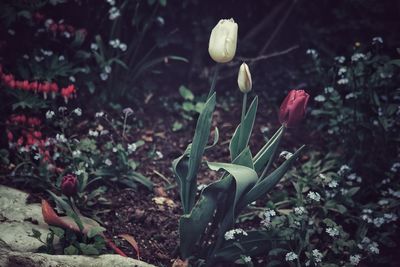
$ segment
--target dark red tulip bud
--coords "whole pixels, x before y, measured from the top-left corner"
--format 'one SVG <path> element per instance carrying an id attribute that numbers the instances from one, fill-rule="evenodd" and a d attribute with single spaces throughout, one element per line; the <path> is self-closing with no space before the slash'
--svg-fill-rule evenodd
<path id="1" fill-rule="evenodd" d="M 279 115 L 279 119 L 280 123 L 284 125 L 288 128 L 291 128 L 297 126 L 303 118 L 305 114 L 306 107 L 308 102 L 309 96 L 304 90 L 291 90 L 282 103 L 280 108 Z"/>
<path id="2" fill-rule="evenodd" d="M 68 174 L 63 177 L 61 184 L 61 190 L 63 194 L 69 197 L 70 197 L 76 194 L 78 190 L 78 181 L 76 176 L 71 174 Z"/>

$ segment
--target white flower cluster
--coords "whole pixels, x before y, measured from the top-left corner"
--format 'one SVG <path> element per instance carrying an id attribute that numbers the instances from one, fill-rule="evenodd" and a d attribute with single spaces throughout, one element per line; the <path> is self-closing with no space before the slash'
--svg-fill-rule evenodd
<path id="1" fill-rule="evenodd" d="M 293 252 L 290 252 L 285 255 L 285 260 L 289 262 L 289 261 L 293 261 L 298 258 L 298 255 L 297 254 Z"/>
<path id="2" fill-rule="evenodd" d="M 263 213 L 263 217 L 264 217 L 262 221 L 261 222 L 261 223 L 264 227 L 269 228 L 271 225 L 271 217 L 276 216 L 276 212 L 275 211 L 270 209 L 265 209 L 267 210 Z"/>
<path id="3" fill-rule="evenodd" d="M 338 182 L 336 180 L 332 180 L 328 183 L 328 187 L 332 188 L 336 188 L 338 186 Z"/>
<path id="4" fill-rule="evenodd" d="M 303 214 L 307 213 L 306 209 L 302 206 L 298 207 L 295 207 L 294 209 L 294 213 L 299 216 L 303 215 Z"/>
<path id="5" fill-rule="evenodd" d="M 112 161 L 110 159 L 106 159 L 104 162 L 107 166 L 111 166 L 112 165 Z"/>
<path id="6" fill-rule="evenodd" d="M 96 112 L 95 115 L 96 118 L 103 117 L 104 116 L 104 112 L 102 111 L 98 112 Z"/>
<path id="7" fill-rule="evenodd" d="M 51 110 L 48 110 L 46 113 L 46 119 L 51 119 L 55 116 L 55 112 Z"/>
<path id="8" fill-rule="evenodd" d="M 119 39 L 114 39 L 116 40 L 110 40 L 109 43 L 113 48 L 118 48 L 122 50 L 120 51 L 125 51 L 127 50 L 127 46 L 126 44 L 121 42 Z"/>
<path id="9" fill-rule="evenodd" d="M 351 255 L 349 259 L 351 265 L 355 265 L 354 266 L 358 265 L 361 259 L 361 255 L 357 254 L 355 255 Z"/>
<path id="10" fill-rule="evenodd" d="M 326 228 L 326 233 L 332 237 L 338 236 L 339 234 L 339 230 L 337 228 L 333 227 L 328 227 L 330 228 Z"/>
<path id="11" fill-rule="evenodd" d="M 306 54 L 311 55 L 314 59 L 318 57 L 318 54 L 315 49 L 307 49 Z"/>
<path id="12" fill-rule="evenodd" d="M 345 78 L 342 78 L 340 79 L 336 82 L 340 85 L 348 84 L 349 83 L 349 79 Z"/>
<path id="13" fill-rule="evenodd" d="M 343 75 L 347 72 L 347 68 L 345 67 L 340 67 L 338 71 L 338 75 Z"/>
<path id="14" fill-rule="evenodd" d="M 242 256 L 242 261 L 243 259 L 244 263 L 250 263 L 252 260 L 250 256 Z"/>
<path id="15" fill-rule="evenodd" d="M 364 250 L 375 254 L 379 254 L 380 252 L 378 244 L 376 242 L 372 242 L 368 237 L 364 237 L 360 244 L 357 246 L 361 249 L 365 249 Z"/>
<path id="16" fill-rule="evenodd" d="M 72 111 L 76 116 L 81 116 L 82 114 L 82 110 L 79 108 L 77 108 Z"/>
<path id="17" fill-rule="evenodd" d="M 317 202 L 318 202 L 322 199 L 321 198 L 320 194 L 316 192 L 310 191 L 307 195 L 308 198 Z"/>
<path id="18" fill-rule="evenodd" d="M 342 165 L 337 173 L 339 176 L 343 176 L 347 174 L 351 171 L 351 168 L 347 165 Z"/>
<path id="19" fill-rule="evenodd" d="M 399 198 L 400 198 L 400 190 L 394 191 L 393 189 L 389 188 L 388 191 L 388 193 L 394 197 Z"/>
<path id="20" fill-rule="evenodd" d="M 233 229 L 226 232 L 224 236 L 225 240 L 231 240 L 235 239 L 236 234 L 237 235 L 241 235 L 246 236 L 248 235 L 247 232 L 240 228 L 236 228 L 238 229 Z"/>
<path id="21" fill-rule="evenodd" d="M 352 55 L 351 60 L 354 62 L 358 61 L 362 59 L 366 59 L 366 56 L 362 53 L 356 53 Z"/>
<path id="22" fill-rule="evenodd" d="M 359 183 L 363 182 L 362 181 L 362 177 L 358 176 L 356 173 L 352 173 L 348 175 L 347 178 L 348 180 L 353 181 L 357 181 Z"/>
<path id="23" fill-rule="evenodd" d="M 136 143 L 131 143 L 133 144 L 128 144 L 127 150 L 128 148 L 128 154 L 131 154 L 136 151 L 137 147 Z"/>
<path id="24" fill-rule="evenodd" d="M 56 138 L 57 141 L 62 143 L 66 143 L 67 141 L 66 137 L 62 134 L 58 134 L 57 133 Z"/>
<path id="25" fill-rule="evenodd" d="M 338 56 L 334 58 L 337 62 L 341 63 L 341 64 L 345 62 L 346 58 L 343 56 Z"/>
<path id="26" fill-rule="evenodd" d="M 323 256 L 321 252 L 317 249 L 313 249 L 315 250 L 312 250 L 312 255 L 315 262 L 320 263 L 322 260 Z"/>
<path id="27" fill-rule="evenodd" d="M 91 136 L 95 137 L 99 136 L 99 132 L 95 130 L 91 130 L 91 128 L 88 133 L 90 137 Z"/>
<path id="28" fill-rule="evenodd" d="M 334 92 L 334 88 L 332 86 L 328 86 L 324 88 L 324 90 L 325 94 L 332 93 Z"/>
<path id="29" fill-rule="evenodd" d="M 392 171 L 390 172 L 394 172 L 394 173 L 400 170 L 400 162 L 397 162 L 393 164 L 390 170 Z"/>
<path id="30" fill-rule="evenodd" d="M 118 8 L 114 6 L 113 6 L 109 9 L 108 14 L 109 12 L 109 18 L 110 20 L 114 20 L 120 16 L 121 14 Z"/>

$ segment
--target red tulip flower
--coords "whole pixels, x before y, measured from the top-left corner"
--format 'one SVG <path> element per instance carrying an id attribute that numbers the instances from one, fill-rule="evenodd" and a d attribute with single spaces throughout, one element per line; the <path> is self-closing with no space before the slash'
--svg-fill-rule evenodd
<path id="1" fill-rule="evenodd" d="M 76 176 L 71 174 L 68 174 L 63 177 L 61 184 L 61 190 L 63 194 L 69 197 L 70 197 L 76 194 L 78 190 L 78 181 Z"/>
<path id="2" fill-rule="evenodd" d="M 305 114 L 306 107 L 308 102 L 309 96 L 304 90 L 291 90 L 282 103 L 280 108 L 279 115 L 279 119 L 280 123 L 284 125 L 288 128 L 291 128 L 297 126 L 303 118 Z"/>

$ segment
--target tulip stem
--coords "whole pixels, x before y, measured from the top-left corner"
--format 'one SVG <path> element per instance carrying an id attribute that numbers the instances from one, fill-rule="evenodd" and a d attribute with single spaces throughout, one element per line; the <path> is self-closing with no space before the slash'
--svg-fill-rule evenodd
<path id="1" fill-rule="evenodd" d="M 243 96 L 242 106 L 241 121 L 240 125 L 239 140 L 239 146 L 240 152 L 244 149 L 242 146 L 245 141 L 244 139 L 243 141 L 244 127 L 244 121 L 247 108 L 247 93 L 244 93 Z"/>
<path id="2" fill-rule="evenodd" d="M 283 124 L 282 130 L 280 134 L 275 142 L 274 146 L 273 151 L 269 160 L 268 161 L 267 165 L 260 176 L 259 181 L 261 182 L 266 176 L 269 169 L 273 162 L 281 140 L 283 135 L 284 135 L 286 130 L 286 126 L 284 125 Z"/>
<path id="3" fill-rule="evenodd" d="M 215 69 L 212 80 L 210 89 L 207 99 L 209 99 L 213 94 L 214 93 L 217 79 L 221 65 L 222 64 L 217 64 L 215 68 Z"/>

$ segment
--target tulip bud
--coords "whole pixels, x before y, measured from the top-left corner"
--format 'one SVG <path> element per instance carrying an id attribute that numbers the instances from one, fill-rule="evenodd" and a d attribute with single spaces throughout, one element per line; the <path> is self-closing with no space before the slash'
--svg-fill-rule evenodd
<path id="1" fill-rule="evenodd" d="M 68 174 L 63 177 L 61 184 L 61 190 L 64 195 L 70 197 L 76 194 L 78 189 L 78 181 L 76 176 L 71 174 Z"/>
<path id="2" fill-rule="evenodd" d="M 279 122 L 289 128 L 295 127 L 303 118 L 305 114 L 305 110 L 308 102 L 309 96 L 304 90 L 291 90 L 282 103 L 280 108 L 279 115 Z"/>
<path id="3" fill-rule="evenodd" d="M 234 56 L 236 51 L 237 41 L 238 25 L 234 21 L 233 19 L 221 19 L 218 23 L 213 29 L 210 36 L 209 45 L 209 54 L 213 60 L 219 63 L 224 63 L 228 62 L 232 60 Z"/>
<path id="4" fill-rule="evenodd" d="M 239 88 L 242 93 L 247 93 L 251 91 L 252 87 L 252 80 L 250 71 L 248 66 L 246 63 L 242 63 L 242 64 L 240 67 L 238 75 L 238 84 Z"/>

